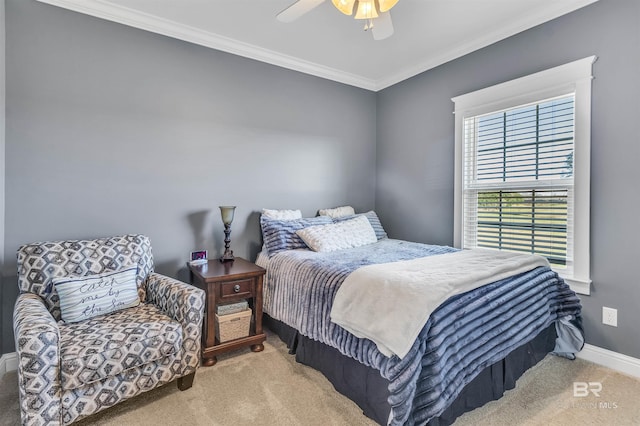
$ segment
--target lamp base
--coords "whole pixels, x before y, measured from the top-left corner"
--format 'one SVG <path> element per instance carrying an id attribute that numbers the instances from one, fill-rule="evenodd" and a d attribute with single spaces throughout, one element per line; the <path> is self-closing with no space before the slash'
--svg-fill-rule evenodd
<path id="1" fill-rule="evenodd" d="M 234 260 L 233 252 L 230 248 L 230 241 L 231 243 L 230 236 L 231 232 L 230 223 L 226 223 L 224 224 L 225 228 L 224 230 L 225 238 L 224 240 L 225 244 L 225 250 L 221 258 L 220 259 L 221 262 L 232 261 Z"/>
<path id="2" fill-rule="evenodd" d="M 226 250 L 224 254 L 219 259 L 221 262 L 234 261 L 233 251 L 231 250 Z"/>

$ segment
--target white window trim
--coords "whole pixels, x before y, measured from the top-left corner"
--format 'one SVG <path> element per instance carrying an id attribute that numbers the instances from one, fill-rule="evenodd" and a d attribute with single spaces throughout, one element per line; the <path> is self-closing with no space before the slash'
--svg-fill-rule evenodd
<path id="1" fill-rule="evenodd" d="M 574 267 L 572 276 L 563 275 L 562 270 L 557 271 L 575 292 L 589 296 L 591 287 L 590 270 L 590 155 L 591 123 L 591 95 L 592 65 L 596 60 L 597 56 L 590 56 L 570 63 L 452 98 L 455 105 L 455 144 L 454 245 L 462 249 L 463 223 L 463 153 L 464 139 L 464 122 L 465 118 L 514 107 L 564 94 L 575 93 L 575 105 L 574 192 Z"/>

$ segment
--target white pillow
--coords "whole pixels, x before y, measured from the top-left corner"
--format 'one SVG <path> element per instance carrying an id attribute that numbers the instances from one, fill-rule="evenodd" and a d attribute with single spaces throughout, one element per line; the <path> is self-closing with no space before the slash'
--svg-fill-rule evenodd
<path id="1" fill-rule="evenodd" d="M 328 216 L 332 218 L 337 218 L 346 216 L 350 216 L 355 214 L 355 209 L 351 206 L 344 206 L 328 209 L 323 209 L 319 210 L 319 216 Z"/>
<path id="2" fill-rule="evenodd" d="M 308 247 L 317 252 L 327 252 L 357 247 L 377 242 L 377 237 L 368 219 L 364 216 L 359 216 L 353 219 L 328 224 L 312 226 L 305 228 L 296 231 L 296 234 L 306 243 Z"/>
<path id="3" fill-rule="evenodd" d="M 302 218 L 301 210 L 282 210 L 266 209 L 262 209 L 262 215 L 270 219 L 281 220 L 291 220 L 298 219 Z"/>
<path id="4" fill-rule="evenodd" d="M 57 277 L 52 280 L 60 300 L 61 316 L 64 321 L 68 323 L 78 322 L 90 318 L 123 309 L 136 306 L 140 303 L 137 288 L 137 265 L 123 270 L 106 272 L 101 274 L 79 277 Z"/>

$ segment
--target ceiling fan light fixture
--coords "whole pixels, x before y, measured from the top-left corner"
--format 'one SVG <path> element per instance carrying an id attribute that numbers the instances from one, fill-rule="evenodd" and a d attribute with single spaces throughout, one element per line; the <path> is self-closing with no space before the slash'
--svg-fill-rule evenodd
<path id="1" fill-rule="evenodd" d="M 394 32 L 391 16 L 389 10 L 400 0 L 330 0 L 334 7 L 344 14 L 350 16 L 355 13 L 354 19 L 364 21 L 364 31 L 372 30 L 374 40 L 383 40 L 391 36 Z M 277 15 L 277 19 L 283 22 L 292 22 L 298 18 L 326 1 L 324 0 L 297 0 L 292 5 L 285 9 Z"/>
<path id="2" fill-rule="evenodd" d="M 356 12 L 354 19 L 373 19 L 378 17 L 377 9 L 374 0 L 359 0 Z"/>
<path id="3" fill-rule="evenodd" d="M 393 8 L 398 1 L 399 0 L 378 0 L 379 10 L 381 12 L 386 12 Z"/>
<path id="4" fill-rule="evenodd" d="M 341 12 L 346 15 L 352 15 L 354 7 L 354 5 L 356 0 L 332 0 L 333 5 Z"/>

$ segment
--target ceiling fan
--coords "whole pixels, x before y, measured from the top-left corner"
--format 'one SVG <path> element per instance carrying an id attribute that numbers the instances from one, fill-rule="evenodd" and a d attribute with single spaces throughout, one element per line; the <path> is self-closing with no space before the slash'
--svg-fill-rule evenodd
<path id="1" fill-rule="evenodd" d="M 390 37 L 394 32 L 393 24 L 391 19 L 390 10 L 399 0 L 331 0 L 333 4 L 338 10 L 346 15 L 352 15 L 355 8 L 355 12 L 354 20 L 365 20 L 364 31 L 371 29 L 374 40 L 381 40 Z M 279 21 L 288 23 L 294 21 L 318 6 L 326 0 L 298 0 L 276 16 Z"/>

